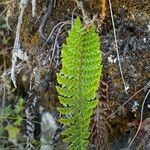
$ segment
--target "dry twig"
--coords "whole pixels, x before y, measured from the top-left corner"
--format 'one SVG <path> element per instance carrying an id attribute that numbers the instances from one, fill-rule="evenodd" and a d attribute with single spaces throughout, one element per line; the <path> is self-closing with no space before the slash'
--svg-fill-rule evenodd
<path id="1" fill-rule="evenodd" d="M 27 4 L 28 0 L 21 0 L 20 3 L 20 14 L 19 14 L 17 26 L 15 40 L 14 45 L 12 53 L 12 64 L 11 75 L 11 79 L 15 87 L 17 87 L 16 82 L 15 72 L 17 60 L 17 58 L 19 58 L 24 61 L 27 61 L 28 59 L 26 52 L 23 52 L 21 48 L 20 47 L 20 32 L 22 21 L 23 16 L 24 12 L 25 9 Z"/>
<path id="2" fill-rule="evenodd" d="M 48 18 L 51 14 L 54 6 L 54 0 L 50 0 L 49 4 L 48 5 L 47 9 L 43 17 L 42 16 L 42 20 L 39 28 L 39 33 L 42 39 L 46 41 L 46 43 L 49 42 L 49 43 L 53 43 L 54 40 L 53 37 L 49 38 L 48 39 L 44 31 L 44 28 L 46 24 Z"/>
<path id="3" fill-rule="evenodd" d="M 63 21 L 61 22 L 60 22 L 54 26 L 51 32 L 47 38 L 46 42 L 43 44 L 41 49 L 42 51 L 45 45 L 46 45 L 53 34 L 56 28 L 60 25 L 68 22 L 69 24 L 69 21 Z"/>
<path id="4" fill-rule="evenodd" d="M 143 90 L 144 90 L 148 87 L 150 87 L 150 82 L 148 82 L 144 87 L 139 90 L 133 95 L 124 103 L 120 106 L 119 107 L 116 111 L 106 118 L 108 119 L 115 115 L 118 111 L 120 111 L 123 107 L 124 106 L 132 99 L 134 98 L 132 97 L 134 97 Z"/>
<path id="5" fill-rule="evenodd" d="M 32 0 L 32 17 L 35 17 L 35 13 L 36 5 L 36 0 Z"/>
<path id="6" fill-rule="evenodd" d="M 120 72 L 124 87 L 125 92 L 128 93 L 127 91 L 128 89 L 127 88 L 127 84 L 126 84 L 122 70 L 122 68 L 120 58 L 118 44 L 118 42 L 116 34 L 116 30 L 114 20 L 112 8 L 112 5 L 111 0 L 109 0 L 109 4 L 111 17 L 112 21 L 113 28 L 115 41 L 115 45 L 117 54 L 118 63 Z"/>
<path id="7" fill-rule="evenodd" d="M 143 101 L 141 111 L 140 122 L 136 133 L 132 139 L 129 145 L 127 150 L 129 150 L 129 149 L 133 143 L 139 132 L 141 128 L 143 120 L 143 116 L 144 106 L 147 98 L 150 93 L 150 90 L 149 90 L 146 95 Z"/>

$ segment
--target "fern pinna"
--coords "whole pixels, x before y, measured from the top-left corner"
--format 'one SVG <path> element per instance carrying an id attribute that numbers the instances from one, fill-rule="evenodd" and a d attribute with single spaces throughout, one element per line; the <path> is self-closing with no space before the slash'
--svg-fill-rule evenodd
<path id="1" fill-rule="evenodd" d="M 86 150 L 88 146 L 88 139 L 90 134 L 89 129 L 90 121 L 92 113 L 93 108 L 95 108 L 97 104 L 96 95 L 96 91 L 98 87 L 101 73 L 101 67 L 102 69 L 101 62 L 102 58 L 100 48 L 99 36 L 95 31 L 94 26 L 89 29 L 84 28 L 79 18 L 77 18 L 74 23 L 68 37 L 67 36 L 66 44 L 63 45 L 62 54 L 62 68 L 60 72 L 57 76 L 58 81 L 61 85 L 61 87 L 58 86 L 57 89 L 60 95 L 59 98 L 60 102 L 63 106 L 63 108 L 58 108 L 60 113 L 64 114 L 64 117 L 60 119 L 60 122 L 67 125 L 67 129 L 62 133 L 64 136 L 64 141 L 68 143 L 68 150 Z"/>

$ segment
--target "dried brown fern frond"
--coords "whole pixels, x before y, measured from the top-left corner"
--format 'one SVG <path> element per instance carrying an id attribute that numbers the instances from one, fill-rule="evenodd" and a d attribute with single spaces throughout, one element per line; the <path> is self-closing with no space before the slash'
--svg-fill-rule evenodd
<path id="1" fill-rule="evenodd" d="M 102 105 L 99 101 L 99 103 L 94 111 L 92 119 L 91 132 L 91 142 L 94 146 L 95 148 L 93 149 L 98 150 L 109 150 L 108 140 L 108 136 L 107 121 L 106 121 L 102 106 Z"/>
<path id="2" fill-rule="evenodd" d="M 92 119 L 91 122 L 91 142 L 94 146 L 94 149 L 97 150 L 109 150 L 108 139 L 108 123 L 106 119 L 107 118 L 107 114 L 105 110 L 107 110 L 109 109 L 108 100 L 108 87 L 107 83 L 103 80 L 101 80 L 100 85 L 100 87 L 97 92 L 97 98 L 100 100 L 98 104 L 93 113 Z"/>
<path id="3" fill-rule="evenodd" d="M 99 90 L 98 88 L 97 94 L 97 98 L 101 101 L 107 102 L 108 100 L 108 83 L 107 85 L 106 81 L 103 80 L 105 79 L 101 80 Z"/>

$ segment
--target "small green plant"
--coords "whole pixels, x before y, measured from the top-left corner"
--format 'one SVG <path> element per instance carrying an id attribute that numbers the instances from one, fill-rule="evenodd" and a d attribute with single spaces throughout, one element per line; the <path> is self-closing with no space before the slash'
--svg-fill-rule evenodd
<path id="1" fill-rule="evenodd" d="M 59 97 L 60 103 L 64 106 L 58 109 L 60 113 L 64 114 L 64 117 L 60 119 L 60 122 L 67 125 L 67 129 L 61 134 L 64 136 L 64 141 L 68 143 L 68 150 L 86 150 L 88 146 L 88 139 L 90 134 L 89 129 L 90 121 L 93 109 L 95 108 L 97 104 L 96 95 L 96 91 L 98 87 L 101 74 L 102 67 L 101 63 L 102 59 L 102 53 L 100 50 L 100 43 L 98 34 L 95 31 L 95 26 L 88 29 L 84 28 L 79 18 L 77 18 L 74 23 L 68 37 L 67 36 L 66 44 L 63 45 L 62 54 L 62 68 L 60 72 L 57 76 L 58 81 L 61 86 L 62 87 L 58 86 L 57 89 L 60 95 Z"/>
<path id="2" fill-rule="evenodd" d="M 3 129 L 2 131 L 6 130 L 8 133 L 8 140 L 11 141 L 15 139 L 18 139 L 18 134 L 19 136 L 21 124 L 23 120 L 23 114 L 24 104 L 24 100 L 21 98 L 19 98 L 17 103 L 15 107 L 14 108 L 14 109 L 10 106 L 5 107 L 2 111 L 1 109 L 0 122 L 0 128 Z M 8 123 L 4 126 L 3 127 L 3 123 L 4 121 Z M 3 133 L 0 133 L 1 137 Z"/>
<path id="3" fill-rule="evenodd" d="M 12 110 L 12 114 L 10 116 L 10 120 L 12 116 L 13 120 L 13 122 L 11 124 L 7 125 L 5 129 L 8 131 L 9 138 L 10 140 L 14 138 L 15 139 L 17 139 L 17 137 L 20 132 L 20 127 L 23 120 L 23 114 L 24 104 L 24 100 L 21 98 L 20 97 L 16 105 L 14 110 Z"/>
<path id="4" fill-rule="evenodd" d="M 9 42 L 11 38 L 10 38 L 7 25 L 8 24 L 4 23 L 3 22 L 3 18 L 1 22 L 3 23 L 1 23 L 0 24 L 0 37 L 2 38 L 1 42 L 3 43 L 1 44 L 8 45 Z"/>

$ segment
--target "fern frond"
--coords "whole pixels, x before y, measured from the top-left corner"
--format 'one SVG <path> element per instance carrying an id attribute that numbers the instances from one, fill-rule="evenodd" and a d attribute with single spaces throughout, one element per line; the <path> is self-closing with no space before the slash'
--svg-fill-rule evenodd
<path id="1" fill-rule="evenodd" d="M 62 96 L 59 96 L 60 102 L 63 106 L 63 108 L 58 108 L 59 112 L 65 115 L 64 118 L 60 118 L 60 122 L 68 126 L 68 128 L 62 133 L 65 137 L 64 141 L 68 143 L 68 150 L 86 150 L 88 145 L 88 139 L 90 134 L 89 132 L 90 118 L 92 114 L 93 108 L 95 108 L 97 104 L 97 100 L 95 99 L 96 95 L 96 91 L 98 87 L 101 73 L 102 67 L 101 63 L 102 59 L 100 48 L 100 40 L 98 35 L 95 31 L 95 28 L 93 28 L 86 30 L 83 26 L 79 18 L 77 18 L 74 23 L 68 37 L 67 36 L 66 44 L 63 45 L 62 54 L 62 68 L 60 72 L 57 76 L 58 81 L 61 85 L 61 87 L 57 87 L 57 91 Z"/>
<path id="2" fill-rule="evenodd" d="M 104 108 L 102 107 L 102 103 L 99 102 L 97 106 L 94 110 L 92 118 L 91 131 L 91 140 L 92 144 L 96 145 L 95 146 L 95 150 L 111 150 L 109 149 L 108 138 L 108 128 L 106 119 L 105 119 L 106 117 L 104 113 Z"/>

